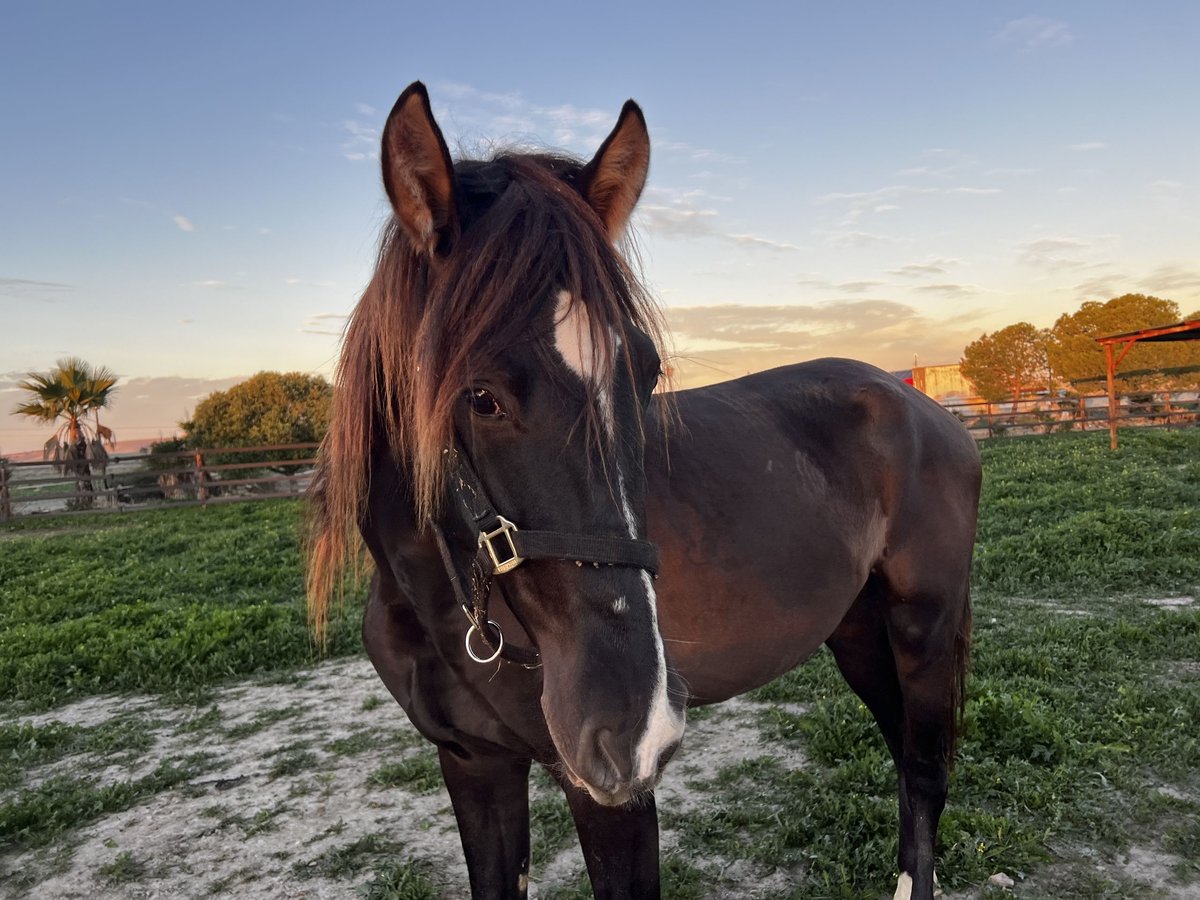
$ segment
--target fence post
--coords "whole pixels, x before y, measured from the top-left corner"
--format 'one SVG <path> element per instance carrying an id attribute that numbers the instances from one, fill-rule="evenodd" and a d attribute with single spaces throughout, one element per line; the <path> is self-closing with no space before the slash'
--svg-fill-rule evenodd
<path id="1" fill-rule="evenodd" d="M 988 437 L 990 438 L 994 437 L 992 411 L 992 405 L 991 401 L 987 401 L 986 409 Z"/>
<path id="2" fill-rule="evenodd" d="M 205 486 L 206 474 L 204 467 L 202 451 L 197 450 L 194 455 L 193 460 L 196 473 L 197 491 L 197 496 L 201 505 L 205 505 L 208 497 L 208 492 Z"/>
<path id="3" fill-rule="evenodd" d="M 9 487 L 10 470 L 7 459 L 0 458 L 0 521 L 7 521 L 12 517 L 11 509 Z"/>

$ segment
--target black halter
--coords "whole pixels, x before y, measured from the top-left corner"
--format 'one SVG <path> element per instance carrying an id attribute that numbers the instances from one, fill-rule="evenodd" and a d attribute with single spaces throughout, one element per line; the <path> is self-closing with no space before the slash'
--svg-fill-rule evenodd
<path id="1" fill-rule="evenodd" d="M 523 530 L 496 512 L 481 481 L 465 455 L 454 449 L 444 451 L 448 457 L 448 483 L 466 531 L 474 540 L 476 551 L 471 563 L 469 596 L 441 526 L 430 521 L 448 577 L 457 599 L 470 623 L 465 640 L 467 652 L 476 662 L 487 663 L 499 658 L 529 668 L 541 666 L 537 650 L 506 644 L 501 629 L 487 614 L 492 577 L 510 572 L 527 560 L 573 561 L 579 566 L 585 564 L 642 568 L 656 577 L 659 570 L 659 553 L 652 542 L 626 537 L 567 534 L 558 532 Z M 480 657 L 471 646 L 473 634 L 490 650 L 490 656 Z"/>

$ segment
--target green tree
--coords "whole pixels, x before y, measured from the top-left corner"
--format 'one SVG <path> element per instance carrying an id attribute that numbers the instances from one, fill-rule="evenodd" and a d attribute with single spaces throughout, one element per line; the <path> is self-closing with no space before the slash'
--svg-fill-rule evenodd
<path id="1" fill-rule="evenodd" d="M 191 420 L 180 424 L 186 433 L 188 446 L 196 448 L 228 448 L 316 442 L 322 439 L 328 427 L 332 390 L 325 378 L 301 373 L 261 372 L 227 390 L 214 392 L 197 404 Z M 205 457 L 211 462 L 265 462 L 303 458 L 309 451 L 271 451 L 260 454 L 213 454 Z"/>
<path id="2" fill-rule="evenodd" d="M 982 336 L 965 347 L 961 364 L 962 372 L 975 386 L 980 396 L 987 400 L 1020 399 L 1023 393 L 1047 389 L 1049 381 L 1049 370 L 1046 351 L 1047 333 L 1026 322 L 1021 322 Z"/>
<path id="3" fill-rule="evenodd" d="M 103 467 L 107 459 L 104 443 L 112 447 L 116 441 L 113 432 L 100 422 L 99 413 L 110 405 L 116 386 L 117 376 L 107 367 L 94 367 L 77 357 L 59 359 L 54 369 L 44 373 L 29 372 L 17 387 L 27 393 L 27 399 L 19 403 L 12 413 L 29 417 L 55 427 L 53 433 L 43 447 L 43 457 L 59 463 L 61 471 L 76 476 L 78 491 L 91 493 L 91 468 L 93 464 Z M 75 505 L 90 506 L 90 498 Z"/>
<path id="4" fill-rule="evenodd" d="M 1050 365 L 1059 376 L 1082 388 L 1095 390 L 1103 387 L 1106 375 L 1105 350 L 1094 340 L 1099 337 L 1172 324 L 1183 319 L 1179 307 L 1174 301 L 1140 294 L 1126 294 L 1104 302 L 1086 301 L 1076 313 L 1061 315 L 1052 328 L 1048 350 Z M 1119 371 L 1148 373 L 1118 377 L 1118 388 L 1122 390 L 1144 390 L 1193 386 L 1200 382 L 1198 373 L 1161 373 L 1165 369 L 1200 366 L 1200 341 L 1136 343 L 1122 363 Z"/>

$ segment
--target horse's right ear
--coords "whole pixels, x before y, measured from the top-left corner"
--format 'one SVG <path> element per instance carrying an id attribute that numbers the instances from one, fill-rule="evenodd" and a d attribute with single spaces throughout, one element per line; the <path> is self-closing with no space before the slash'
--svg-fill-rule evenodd
<path id="1" fill-rule="evenodd" d="M 453 172 L 451 159 L 443 136 L 433 117 L 426 87 L 419 81 L 411 84 L 400 96 L 389 115 L 383 134 L 381 152 L 382 174 L 384 185 L 396 217 L 417 249 L 432 254 L 446 246 L 456 228 Z"/>

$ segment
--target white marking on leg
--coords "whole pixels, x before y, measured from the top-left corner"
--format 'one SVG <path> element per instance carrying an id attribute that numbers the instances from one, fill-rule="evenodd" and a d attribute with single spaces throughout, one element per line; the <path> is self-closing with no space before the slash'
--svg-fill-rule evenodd
<path id="1" fill-rule="evenodd" d="M 617 597 L 612 606 L 614 613 L 619 615 L 625 613 L 628 609 L 628 604 L 625 597 L 622 595 Z"/>
<path id="2" fill-rule="evenodd" d="M 913 881 L 911 876 L 906 872 L 902 872 L 899 876 L 896 890 L 894 894 L 893 900 L 911 900 Z"/>

